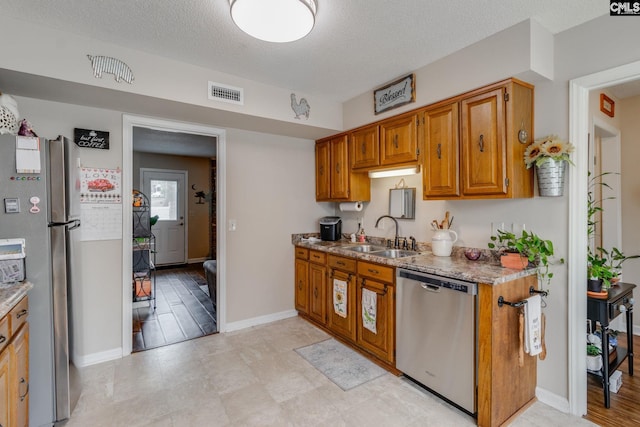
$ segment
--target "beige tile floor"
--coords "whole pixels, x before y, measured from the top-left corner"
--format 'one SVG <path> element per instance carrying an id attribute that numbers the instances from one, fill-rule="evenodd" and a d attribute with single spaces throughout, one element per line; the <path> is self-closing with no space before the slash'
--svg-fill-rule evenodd
<path id="1" fill-rule="evenodd" d="M 88 367 L 82 370 L 83 392 L 67 426 L 157 426 L 405 426 L 474 426 L 474 419 L 403 379 L 388 373 L 365 384 L 345 392 L 309 364 L 293 350 L 325 339 L 329 336 L 300 318 L 293 318 L 232 333 L 214 335 L 133 354 L 122 359 Z M 541 403 L 536 403 L 511 424 L 520 427 L 546 426 L 595 425 L 587 421 L 561 413 Z"/>

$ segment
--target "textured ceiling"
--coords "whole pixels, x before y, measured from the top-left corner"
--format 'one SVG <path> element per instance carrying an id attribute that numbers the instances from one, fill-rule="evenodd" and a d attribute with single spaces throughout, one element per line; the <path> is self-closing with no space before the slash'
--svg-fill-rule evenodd
<path id="1" fill-rule="evenodd" d="M 93 0 L 0 0 L 0 13 L 6 16 L 59 29 L 204 67 L 308 95 L 317 94 L 339 101 L 344 101 L 375 88 L 404 74 L 422 67 L 466 46 L 529 18 L 533 18 L 554 34 L 608 13 L 608 2 L 601 0 L 362 0 L 318 0 L 318 13 L 315 28 L 308 36 L 296 42 L 281 44 L 268 43 L 253 39 L 236 28 L 230 17 L 228 0 Z"/>

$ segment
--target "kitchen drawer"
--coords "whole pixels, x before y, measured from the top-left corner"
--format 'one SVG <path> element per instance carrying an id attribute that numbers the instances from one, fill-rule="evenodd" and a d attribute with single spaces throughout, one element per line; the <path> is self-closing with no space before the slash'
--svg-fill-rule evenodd
<path id="1" fill-rule="evenodd" d="M 295 247 L 295 258 L 300 259 L 307 260 L 309 255 L 309 250 L 305 248 L 297 247 Z"/>
<path id="2" fill-rule="evenodd" d="M 22 325 L 26 322 L 28 315 L 28 300 L 25 296 L 9 313 L 10 321 L 10 334 L 12 335 L 16 333 Z"/>
<path id="3" fill-rule="evenodd" d="M 343 271 L 355 273 L 356 271 L 356 260 L 351 258 L 347 258 L 333 255 L 328 255 L 328 265 L 329 267 Z"/>
<path id="4" fill-rule="evenodd" d="M 313 250 L 309 250 L 309 260 L 312 262 L 320 264 L 326 264 L 327 255 L 326 253 Z"/>
<path id="5" fill-rule="evenodd" d="M 4 316 L 0 321 L 0 352 L 4 349 L 9 342 L 10 341 L 9 324 L 9 315 Z"/>
<path id="6" fill-rule="evenodd" d="M 394 274 L 395 276 L 394 268 L 372 263 L 361 261 L 357 263 L 357 272 L 358 276 L 365 277 L 374 278 L 374 279 L 390 283 L 394 283 Z"/>

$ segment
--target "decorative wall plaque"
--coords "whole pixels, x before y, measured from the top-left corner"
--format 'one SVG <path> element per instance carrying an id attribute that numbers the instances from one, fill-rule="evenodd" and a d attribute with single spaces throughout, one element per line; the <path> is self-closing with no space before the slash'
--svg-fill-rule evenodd
<path id="1" fill-rule="evenodd" d="M 415 102 L 415 74 L 410 74 L 378 89 L 374 90 L 374 112 L 377 114 L 396 108 L 411 102 Z"/>
<path id="2" fill-rule="evenodd" d="M 74 142 L 80 147 L 86 148 L 105 149 L 109 149 L 109 132 L 74 128 Z"/>

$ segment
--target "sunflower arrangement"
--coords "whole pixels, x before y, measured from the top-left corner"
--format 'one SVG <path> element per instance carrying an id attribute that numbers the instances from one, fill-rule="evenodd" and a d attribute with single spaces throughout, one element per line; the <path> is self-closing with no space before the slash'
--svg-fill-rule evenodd
<path id="1" fill-rule="evenodd" d="M 558 161 L 565 160 L 572 164 L 569 154 L 573 152 L 574 146 L 570 143 L 561 139 L 556 135 L 550 135 L 536 140 L 526 148 L 524 155 L 524 159 L 527 169 L 531 168 L 534 164 L 538 166 L 551 159 Z"/>

